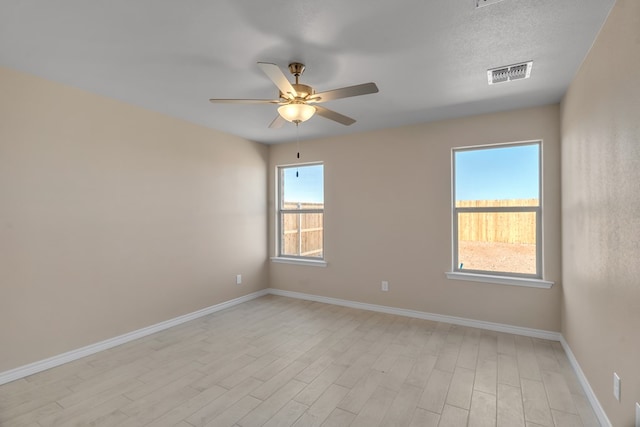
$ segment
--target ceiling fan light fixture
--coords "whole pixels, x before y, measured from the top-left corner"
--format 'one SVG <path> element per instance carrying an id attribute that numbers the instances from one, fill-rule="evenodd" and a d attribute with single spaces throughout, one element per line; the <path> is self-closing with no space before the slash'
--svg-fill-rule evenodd
<path id="1" fill-rule="evenodd" d="M 296 123 L 300 123 L 306 121 L 312 117 L 316 113 L 316 108 L 310 105 L 302 103 L 293 103 L 289 104 L 283 105 L 278 108 L 278 112 L 282 118 L 290 122 Z"/>

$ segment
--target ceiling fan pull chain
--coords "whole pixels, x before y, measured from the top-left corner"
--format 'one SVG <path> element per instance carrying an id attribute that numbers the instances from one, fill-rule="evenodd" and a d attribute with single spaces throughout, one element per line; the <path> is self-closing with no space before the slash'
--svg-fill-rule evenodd
<path id="1" fill-rule="evenodd" d="M 296 132 L 297 150 L 297 159 L 301 158 L 300 157 L 299 142 L 299 123 L 296 123 Z M 298 177 L 299 176 L 298 169 L 296 169 L 296 177 Z"/>
<path id="2" fill-rule="evenodd" d="M 299 139 L 299 123 L 296 123 L 296 127 L 297 151 L 297 156 L 298 160 L 300 158 Z"/>

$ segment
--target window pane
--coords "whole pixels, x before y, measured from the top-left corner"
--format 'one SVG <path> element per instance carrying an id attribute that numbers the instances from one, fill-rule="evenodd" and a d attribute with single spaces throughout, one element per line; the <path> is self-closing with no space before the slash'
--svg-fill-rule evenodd
<path id="1" fill-rule="evenodd" d="M 311 257 L 323 258 L 323 213 L 281 213 L 281 220 L 282 239 L 281 250 L 281 255 Z"/>
<path id="2" fill-rule="evenodd" d="M 509 212 L 475 213 L 460 212 L 458 216 L 458 269 L 463 270 L 479 270 L 493 272 L 528 274 L 536 275 L 536 212 Z"/>
<path id="3" fill-rule="evenodd" d="M 539 198 L 539 143 L 531 144 L 455 151 L 455 195 L 456 207 L 460 201 L 473 200 L 489 201 L 522 199 L 527 200 L 536 200 L 536 205 Z"/>
<path id="4" fill-rule="evenodd" d="M 281 169 L 282 188 L 281 201 L 281 208 L 286 209 L 323 209 L 324 205 L 323 174 L 323 165 L 310 165 L 284 168 Z"/>

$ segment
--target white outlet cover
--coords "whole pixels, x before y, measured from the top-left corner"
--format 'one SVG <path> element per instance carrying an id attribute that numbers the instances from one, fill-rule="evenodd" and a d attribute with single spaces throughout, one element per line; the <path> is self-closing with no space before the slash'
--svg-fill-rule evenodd
<path id="1" fill-rule="evenodd" d="M 389 282 L 387 281 L 382 281 L 381 288 L 381 290 L 386 292 L 387 291 L 389 290 Z"/>
<path id="2" fill-rule="evenodd" d="M 613 393 L 616 400 L 620 401 L 620 395 L 621 381 L 619 376 L 614 371 L 613 384 Z"/>
<path id="3" fill-rule="evenodd" d="M 237 276 L 236 274 L 236 284 L 242 284 L 242 277 L 239 273 Z"/>

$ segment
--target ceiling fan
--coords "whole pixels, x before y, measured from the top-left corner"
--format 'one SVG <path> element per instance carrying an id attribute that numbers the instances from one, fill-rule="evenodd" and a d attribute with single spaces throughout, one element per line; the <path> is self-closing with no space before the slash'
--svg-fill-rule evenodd
<path id="1" fill-rule="evenodd" d="M 372 82 L 316 93 L 313 87 L 298 82 L 305 69 L 305 65 L 297 62 L 290 63 L 288 67 L 290 72 L 295 78 L 295 83 L 290 83 L 286 76 L 276 64 L 262 62 L 258 62 L 258 66 L 279 89 L 279 99 L 209 99 L 213 103 L 264 104 L 279 104 L 278 111 L 279 115 L 270 123 L 269 128 L 279 128 L 287 121 L 295 123 L 296 125 L 309 119 L 316 113 L 320 116 L 348 126 L 352 124 L 357 120 L 315 104 L 333 100 L 369 94 L 379 92 L 376 84 Z"/>

